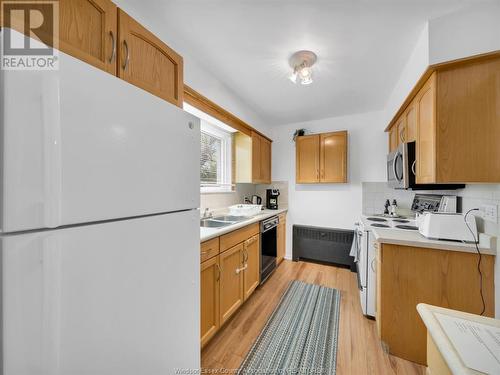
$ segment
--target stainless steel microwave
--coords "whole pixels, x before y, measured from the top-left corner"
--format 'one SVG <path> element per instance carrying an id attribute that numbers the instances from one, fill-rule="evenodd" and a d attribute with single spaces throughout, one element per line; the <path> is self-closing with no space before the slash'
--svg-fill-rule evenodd
<path id="1" fill-rule="evenodd" d="M 409 142 L 407 143 L 403 143 L 394 151 L 388 154 L 387 159 L 387 181 L 389 186 L 396 189 L 427 190 L 447 190 L 460 189 L 466 186 L 463 184 L 416 184 L 416 142 Z"/>

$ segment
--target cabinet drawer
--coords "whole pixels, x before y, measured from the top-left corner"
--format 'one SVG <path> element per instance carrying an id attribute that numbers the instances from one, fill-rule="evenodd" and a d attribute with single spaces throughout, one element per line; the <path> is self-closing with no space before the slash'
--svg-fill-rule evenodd
<path id="1" fill-rule="evenodd" d="M 219 237 L 212 239 L 202 243 L 201 245 L 200 252 L 201 258 L 200 262 L 203 262 L 219 254 Z"/>
<path id="2" fill-rule="evenodd" d="M 259 223 L 254 223 L 238 230 L 236 230 L 220 237 L 220 251 L 223 252 L 240 243 L 246 240 L 254 235 L 259 233 Z"/>

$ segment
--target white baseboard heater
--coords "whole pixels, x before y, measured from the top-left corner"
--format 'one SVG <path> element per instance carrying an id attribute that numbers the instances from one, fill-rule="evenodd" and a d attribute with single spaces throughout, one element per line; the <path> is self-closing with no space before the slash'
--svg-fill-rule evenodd
<path id="1" fill-rule="evenodd" d="M 292 259 L 296 261 L 303 259 L 334 264 L 344 266 L 349 268 L 354 272 L 356 268 L 352 258 L 349 254 L 354 236 L 354 231 L 350 230 L 299 225 L 293 225 L 293 236 Z"/>

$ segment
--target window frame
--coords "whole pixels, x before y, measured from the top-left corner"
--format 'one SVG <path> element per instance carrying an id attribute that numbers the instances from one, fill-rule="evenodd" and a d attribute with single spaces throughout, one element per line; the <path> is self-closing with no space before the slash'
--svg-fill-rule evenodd
<path id="1" fill-rule="evenodd" d="M 224 193 L 233 192 L 232 175 L 232 144 L 233 138 L 231 132 L 226 131 L 204 119 L 200 119 L 200 132 L 204 133 L 221 140 L 220 163 L 220 171 L 221 175 L 220 182 L 214 185 L 203 185 L 200 179 L 200 193 Z"/>

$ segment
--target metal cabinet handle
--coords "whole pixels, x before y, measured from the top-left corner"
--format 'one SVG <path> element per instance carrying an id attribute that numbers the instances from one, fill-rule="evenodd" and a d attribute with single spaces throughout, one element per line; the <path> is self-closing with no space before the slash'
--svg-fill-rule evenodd
<path id="1" fill-rule="evenodd" d="M 222 270 L 219 264 L 217 263 L 216 262 L 217 270 L 218 270 L 217 275 L 216 281 L 219 281 L 220 279 L 220 275 L 221 277 Z"/>
<path id="2" fill-rule="evenodd" d="M 109 33 L 110 36 L 112 41 L 112 51 L 111 55 L 109 59 L 109 63 L 111 63 L 115 60 L 116 56 L 116 41 L 114 36 L 113 31 L 110 30 Z"/>
<path id="3" fill-rule="evenodd" d="M 237 275 L 238 274 L 243 271 L 247 269 L 248 268 L 248 264 L 245 264 L 245 266 L 241 268 L 237 268 L 235 271 Z"/>
<path id="4" fill-rule="evenodd" d="M 399 133 L 400 139 L 403 144 L 405 142 L 404 135 L 404 129 L 402 129 Z"/>
<path id="5" fill-rule="evenodd" d="M 245 247 L 243 250 L 244 261 L 242 261 L 246 264 L 248 260 L 249 256 L 248 257 L 248 252 Z"/>
<path id="6" fill-rule="evenodd" d="M 414 175 L 416 175 L 416 160 L 414 160 L 412 164 L 411 169 Z"/>
<path id="7" fill-rule="evenodd" d="M 126 69 L 129 63 L 130 56 L 129 52 L 129 48 L 126 40 L 123 41 L 124 48 L 125 46 L 127 53 L 126 51 L 126 56 L 125 61 L 122 67 L 123 70 L 127 70 Z"/>
<path id="8" fill-rule="evenodd" d="M 201 255 L 204 255 L 208 253 L 210 251 L 201 251 Z"/>
<path id="9" fill-rule="evenodd" d="M 374 258 L 371 263 L 371 268 L 373 272 L 376 272 L 375 267 L 375 265 L 374 264 L 376 259 Z"/>

